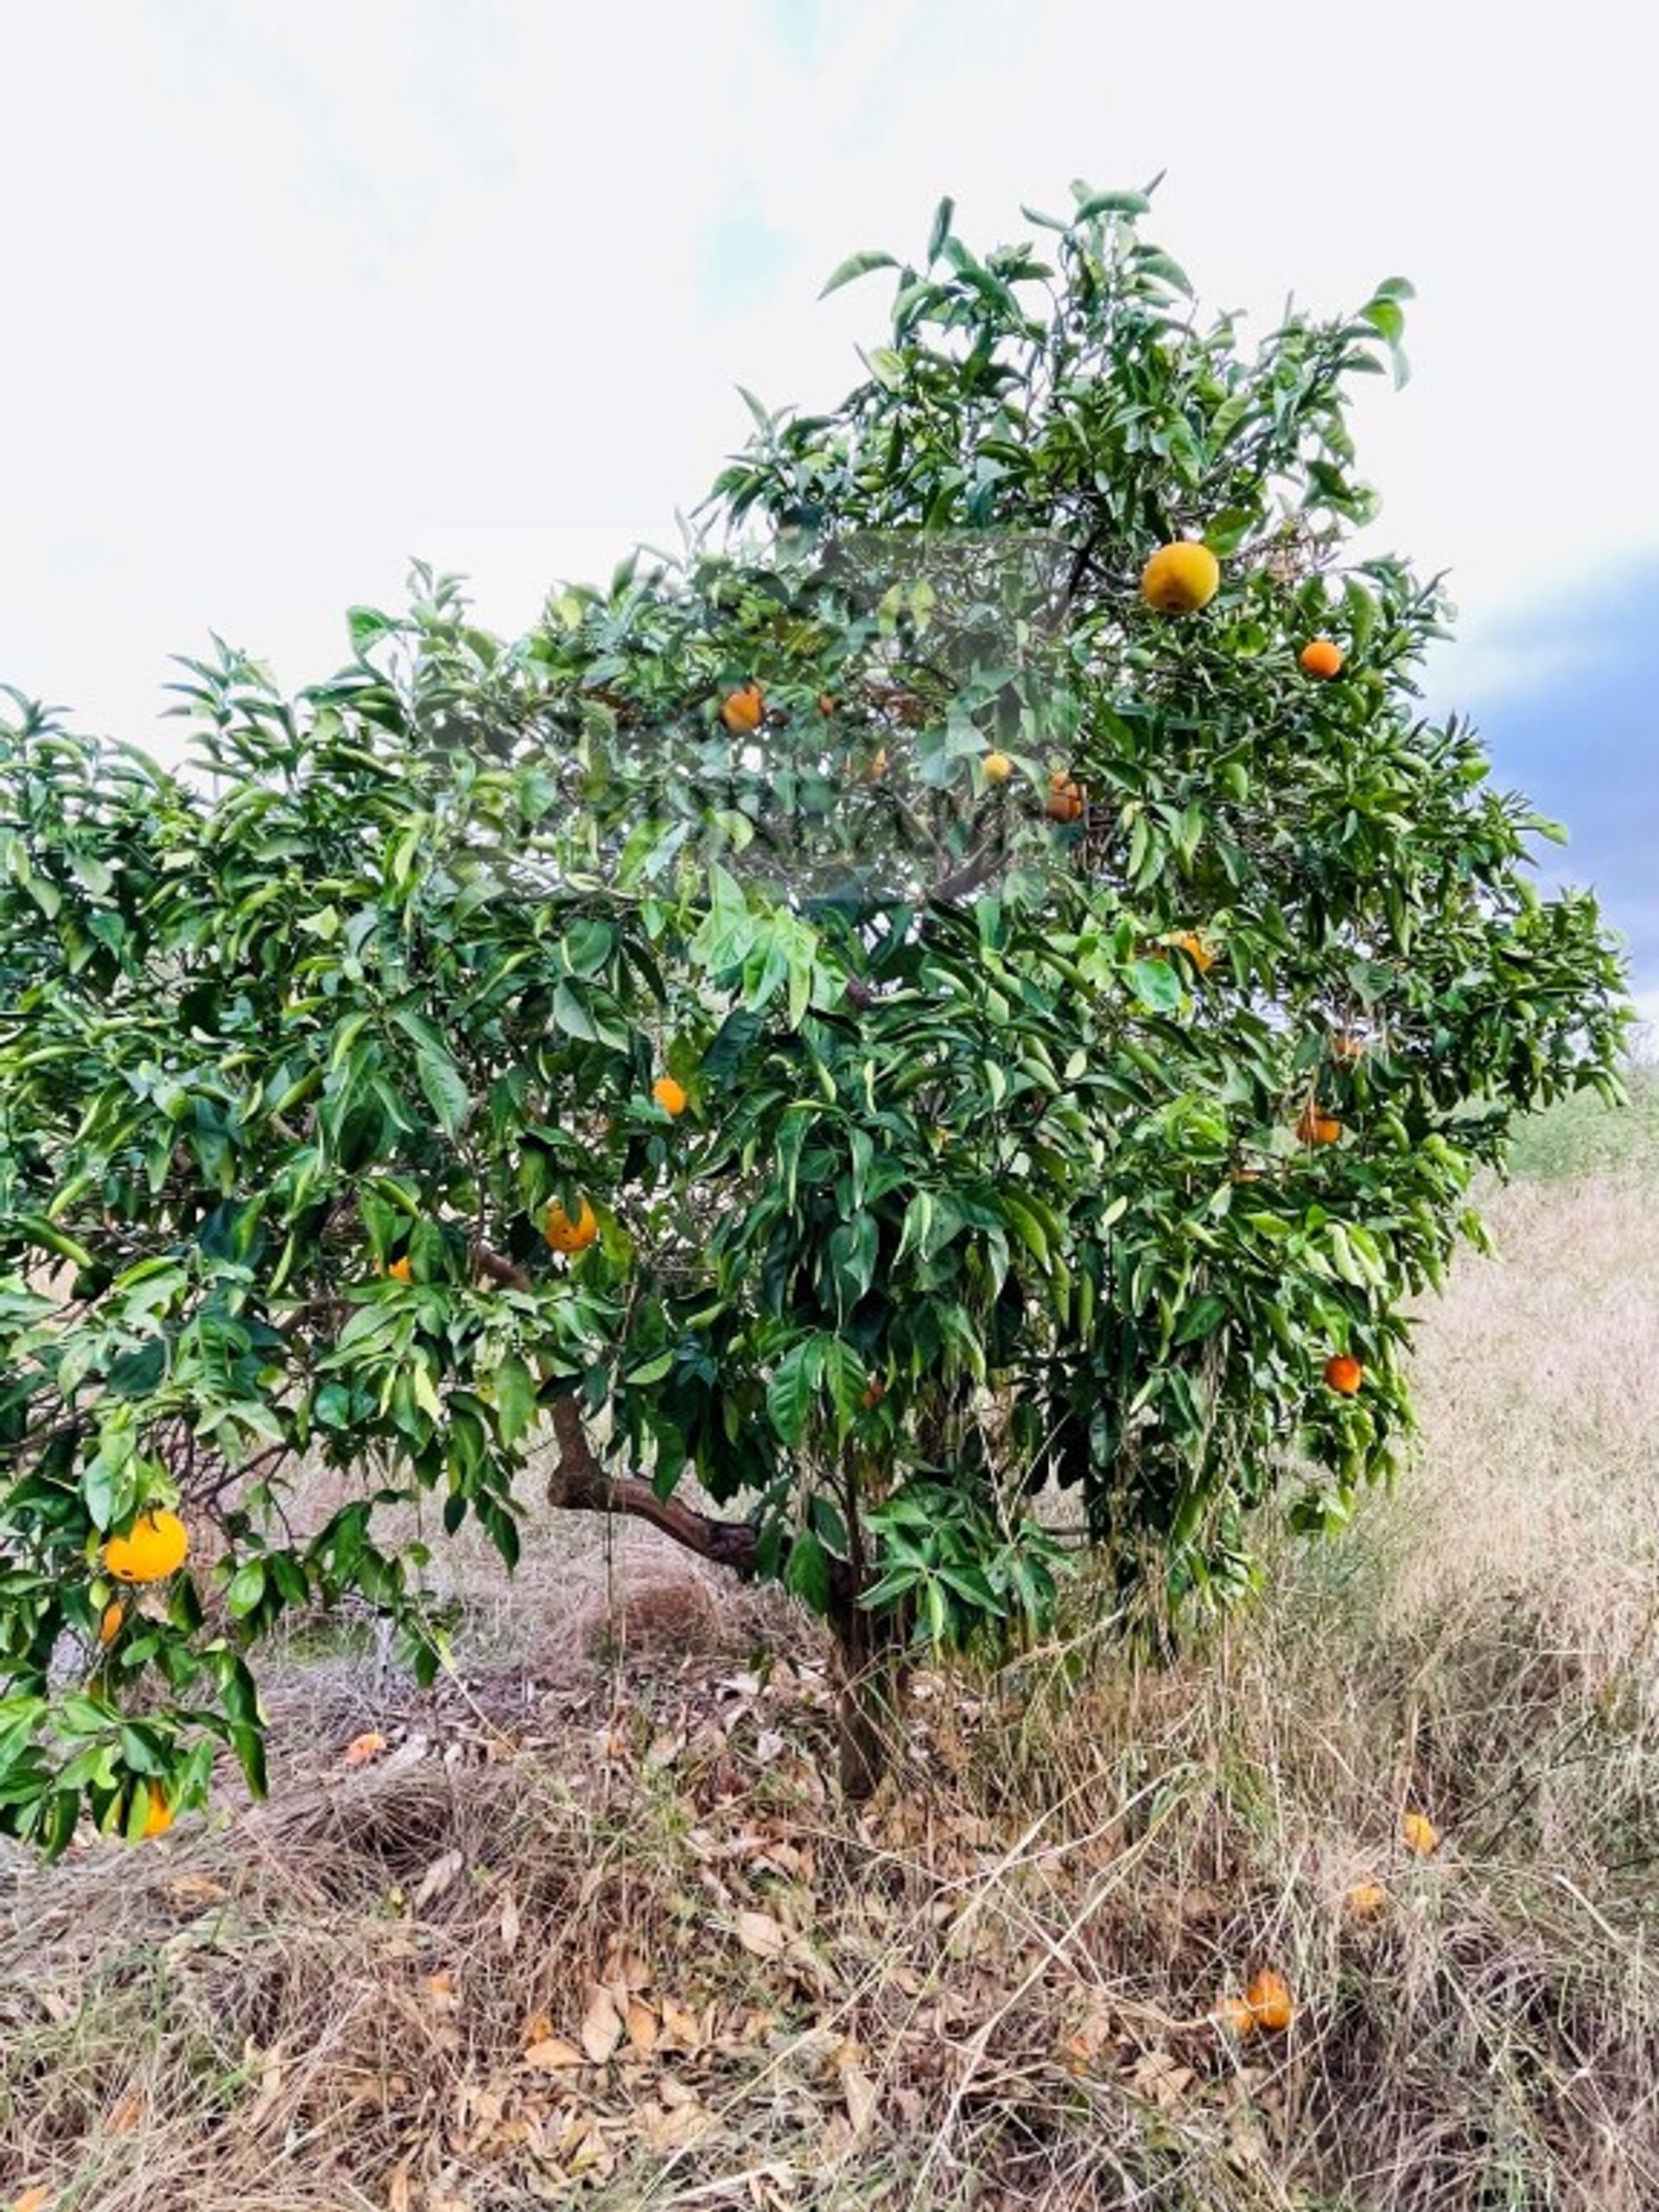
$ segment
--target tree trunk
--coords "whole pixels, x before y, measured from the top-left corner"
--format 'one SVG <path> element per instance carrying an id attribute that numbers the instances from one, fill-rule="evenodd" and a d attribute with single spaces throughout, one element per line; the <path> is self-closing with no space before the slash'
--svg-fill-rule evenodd
<path id="1" fill-rule="evenodd" d="M 911 1669 L 906 1652 L 909 1623 L 903 1611 L 874 1616 L 857 1605 L 855 1595 L 835 1593 L 829 1621 L 835 1638 L 838 1777 L 842 1795 L 853 1802 L 870 1797 L 882 1782 L 903 1742 L 905 1700 Z"/>

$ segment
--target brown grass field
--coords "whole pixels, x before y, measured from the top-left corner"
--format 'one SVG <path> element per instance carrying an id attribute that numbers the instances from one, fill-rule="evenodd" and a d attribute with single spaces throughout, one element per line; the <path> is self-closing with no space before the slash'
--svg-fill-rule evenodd
<path id="1" fill-rule="evenodd" d="M 51 2212 L 512 2212 L 526 2207 L 1144 2209 L 1153 2212 L 1655 2212 L 1659 2196 L 1659 1099 L 1648 1087 L 1628 1114 L 1554 1116 L 1522 1148 L 1522 1179 L 1490 1197 L 1497 1256 L 1466 1258 L 1421 1322 L 1421 1456 L 1337 1541 L 1280 1548 L 1263 1596 L 1209 1648 L 1162 1674 L 1135 1670 L 1100 1643 L 1080 1595 L 1069 1638 L 994 1681 L 923 1677 L 912 1768 L 856 1817 L 828 1795 L 823 1659 L 810 1629 L 781 1601 L 730 1596 L 638 1537 L 543 1529 L 512 1586 L 464 1554 L 454 1674 L 421 1696 L 350 1624 L 296 1636 L 267 1670 L 274 1728 L 270 1800 L 224 1807 L 135 1852 L 96 1846 L 51 1870 L 0 1857 L 0 2205 Z M 1263 1966 L 1284 1974 L 1296 2005 L 1287 2032 L 1233 2035 L 1215 2014 Z M 1427 1857 L 1404 1847 L 1402 1814 L 1422 1810 L 1441 1838 Z M 1346 1900 L 1361 1881 L 1387 1893 L 1363 1916 Z"/>

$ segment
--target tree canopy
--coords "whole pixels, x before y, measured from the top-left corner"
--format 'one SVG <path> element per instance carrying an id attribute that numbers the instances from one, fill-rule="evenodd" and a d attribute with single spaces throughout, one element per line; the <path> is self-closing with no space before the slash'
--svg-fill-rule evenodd
<path id="1" fill-rule="evenodd" d="M 911 1647 L 1017 1639 L 1048 1619 L 1070 1546 L 1032 1508 L 1053 1484 L 1077 1496 L 1112 1603 L 1164 1624 L 1252 1586 L 1251 1516 L 1273 1501 L 1304 1529 L 1332 1530 L 1409 1433 L 1408 1306 L 1471 1230 L 1471 1176 L 1503 1158 L 1515 1115 L 1580 1084 L 1610 1089 L 1625 1014 L 1621 966 L 1587 894 L 1540 895 L 1530 848 L 1553 827 L 1496 785 L 1469 725 L 1424 712 L 1419 670 L 1448 612 L 1438 582 L 1351 545 L 1375 511 L 1346 428 L 1353 379 L 1402 365 L 1403 283 L 1331 321 L 1291 312 L 1252 347 L 1142 233 L 1143 197 L 1079 188 L 1065 219 L 1026 210 L 1033 242 L 971 251 L 944 202 L 918 262 L 858 254 L 830 282 L 889 272 L 891 326 L 832 414 L 765 410 L 675 556 L 635 554 L 605 588 L 559 588 L 530 633 L 509 644 L 474 624 L 458 583 L 419 569 L 408 611 L 352 610 L 348 665 L 289 697 L 259 664 L 218 642 L 175 686 L 193 744 L 176 771 L 8 692 L 0 773 L 0 1829 L 60 1849 L 83 1815 L 135 1836 L 206 1796 L 222 1746 L 262 1782 L 261 1716 L 248 1654 L 288 1610 L 355 1598 L 397 1618 L 417 1669 L 437 1665 L 442 1620 L 420 1593 L 429 1539 L 476 1520 L 510 1565 L 538 1502 L 639 1514 L 739 1573 L 777 1577 L 832 1622 L 849 1674 Z M 1148 557 L 1173 543 L 1209 549 L 1219 584 L 1183 613 L 1142 588 Z M 107 1547 L 176 1512 L 188 1534 L 185 1564 L 124 1584 Z"/>

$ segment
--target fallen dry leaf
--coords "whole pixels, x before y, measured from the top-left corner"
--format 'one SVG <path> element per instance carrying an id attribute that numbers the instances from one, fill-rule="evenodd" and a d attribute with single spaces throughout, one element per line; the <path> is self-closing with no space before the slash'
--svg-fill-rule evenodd
<path id="1" fill-rule="evenodd" d="M 581 2028 L 581 2046 L 592 2063 L 603 2064 L 610 2059 L 623 2037 L 624 2024 L 610 1992 L 602 1983 L 589 1984 L 586 2007 Z"/>
<path id="2" fill-rule="evenodd" d="M 753 1910 L 745 1910 L 739 1912 L 736 1922 L 736 1931 L 741 1946 L 753 1955 L 764 1959 L 779 1958 L 788 1948 L 791 1939 L 788 1930 L 771 1915 Z"/>
<path id="3" fill-rule="evenodd" d="M 867 2135 L 873 2125 L 878 2110 L 878 2097 L 874 2083 L 857 2063 L 849 2061 L 842 2063 L 839 2069 L 840 2086 L 852 2134 L 855 2141 Z"/>
<path id="4" fill-rule="evenodd" d="M 520 1916 L 514 1896 L 509 1891 L 504 1902 L 499 1926 L 499 1936 L 503 1949 L 509 1956 L 515 1950 L 520 1933 Z"/>
<path id="5" fill-rule="evenodd" d="M 587 2063 L 582 2051 L 563 2038 L 551 2034 L 539 2038 L 531 2044 L 524 2054 L 524 2063 L 537 2070 L 555 2072 L 581 2068 Z"/>
<path id="6" fill-rule="evenodd" d="M 461 1870 L 464 1862 L 462 1853 L 456 1848 L 442 1854 L 428 1866 L 414 1894 L 413 1907 L 418 1910 L 432 1901 L 448 1887 Z"/>
<path id="7" fill-rule="evenodd" d="M 658 2038 L 658 2023 L 656 2012 L 639 1998 L 630 1996 L 626 2009 L 625 2018 L 627 2040 L 634 2050 L 646 2055 L 654 2050 Z"/>
<path id="8" fill-rule="evenodd" d="M 664 1997 L 660 2002 L 661 2035 L 688 2054 L 694 2055 L 702 2050 L 705 2039 L 702 2018 L 698 2012 L 671 1997 Z"/>
<path id="9" fill-rule="evenodd" d="M 377 1730 L 359 1733 L 346 1748 L 341 1760 L 346 1768 L 359 1768 L 380 1757 L 388 1749 L 388 1738 Z"/>
<path id="10" fill-rule="evenodd" d="M 111 2110 L 104 2123 L 105 2133 L 121 2134 L 131 2132 L 143 2117 L 144 2108 L 143 2098 L 137 2093 L 130 2093 L 118 2102 Z"/>

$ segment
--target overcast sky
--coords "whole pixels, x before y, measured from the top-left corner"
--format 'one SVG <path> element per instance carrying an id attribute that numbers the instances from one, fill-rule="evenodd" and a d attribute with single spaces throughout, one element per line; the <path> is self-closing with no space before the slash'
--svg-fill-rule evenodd
<path id="1" fill-rule="evenodd" d="M 0 0 L 8 173 L 0 249 L 0 677 L 74 707 L 82 723 L 153 741 L 167 656 L 221 632 L 298 684 L 339 662 L 347 602 L 397 597 L 411 554 L 471 575 L 485 620 L 522 627 L 555 576 L 604 575 L 636 539 L 664 539 L 747 430 L 739 381 L 772 402 L 830 403 L 857 375 L 853 344 L 879 336 L 881 279 L 815 303 L 827 270 L 857 246 L 917 251 L 938 195 L 954 194 L 963 234 L 983 245 L 1024 232 L 1018 202 L 1064 208 L 1071 177 L 1135 187 L 1166 170 L 1150 228 L 1192 273 L 1207 304 L 1270 319 L 1288 293 L 1322 313 L 1357 304 L 1384 275 L 1414 280 L 1407 391 L 1367 390 L 1359 423 L 1363 466 L 1386 497 L 1381 537 L 1452 578 L 1464 642 L 1435 669 L 1436 704 L 1473 708 L 1500 766 L 1573 826 L 1567 871 L 1601 887 L 1659 1013 L 1659 443 L 1649 419 L 1659 337 L 1653 104 L 1659 38 L 1633 0 L 1588 0 L 1539 12 L 1484 5 L 1106 7 L 1098 0 L 641 0 L 615 10 L 547 0 Z"/>

